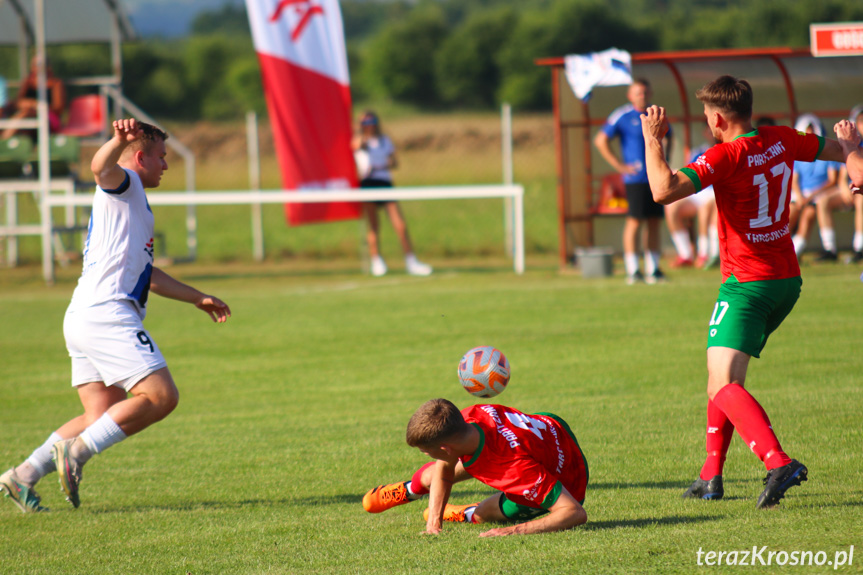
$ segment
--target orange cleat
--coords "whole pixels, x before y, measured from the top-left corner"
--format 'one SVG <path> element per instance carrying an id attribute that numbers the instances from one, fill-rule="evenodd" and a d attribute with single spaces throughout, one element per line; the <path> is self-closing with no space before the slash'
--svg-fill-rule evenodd
<path id="1" fill-rule="evenodd" d="M 478 503 L 463 505 L 458 505 L 446 504 L 444 511 L 443 520 L 447 522 L 466 522 L 465 512 L 470 508 L 477 507 Z M 429 510 L 427 507 L 423 513 L 424 520 L 428 521 Z"/>
<path id="2" fill-rule="evenodd" d="M 380 513 L 396 506 L 408 503 L 411 501 L 408 497 L 406 482 L 378 486 L 364 495 L 362 503 L 365 510 L 371 513 Z"/>

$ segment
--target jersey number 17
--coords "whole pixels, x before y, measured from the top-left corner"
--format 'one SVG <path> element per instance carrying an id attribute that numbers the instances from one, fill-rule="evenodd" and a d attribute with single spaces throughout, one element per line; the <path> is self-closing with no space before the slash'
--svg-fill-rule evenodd
<path id="1" fill-rule="evenodd" d="M 761 228 L 770 226 L 780 221 L 784 212 L 786 200 L 788 193 L 790 180 L 792 175 L 792 170 L 787 164 L 783 162 L 772 167 L 769 171 L 772 180 L 781 176 L 781 187 L 778 204 L 773 217 L 771 219 L 770 208 L 770 181 L 767 173 L 756 174 L 753 178 L 753 185 L 758 187 L 759 195 L 758 213 L 756 218 L 750 218 L 750 228 Z"/>

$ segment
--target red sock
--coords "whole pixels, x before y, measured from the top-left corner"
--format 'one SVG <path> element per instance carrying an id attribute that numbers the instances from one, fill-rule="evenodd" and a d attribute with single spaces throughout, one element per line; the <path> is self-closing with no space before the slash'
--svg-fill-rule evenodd
<path id="1" fill-rule="evenodd" d="M 723 411 L 752 451 L 758 456 L 769 470 L 788 464 L 791 460 L 784 452 L 772 429 L 768 416 L 758 402 L 741 386 L 737 384 L 725 385 L 714 397 L 712 402 Z"/>
<path id="2" fill-rule="evenodd" d="M 709 401 L 707 409 L 707 420 L 706 443 L 707 457 L 700 474 L 701 479 L 708 481 L 717 475 L 721 475 L 726 456 L 734 431 L 734 426 L 723 411 L 716 406 L 713 401 Z"/>
<path id="3" fill-rule="evenodd" d="M 424 465 L 415 472 L 410 481 L 410 492 L 415 495 L 424 495 L 429 493 L 429 491 L 422 483 L 421 478 L 424 470 L 436 463 L 432 461 Z"/>

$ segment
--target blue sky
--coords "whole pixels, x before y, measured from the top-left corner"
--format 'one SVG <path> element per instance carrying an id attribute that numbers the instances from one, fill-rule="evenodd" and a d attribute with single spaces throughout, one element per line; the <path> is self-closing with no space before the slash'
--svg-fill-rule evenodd
<path id="1" fill-rule="evenodd" d="M 136 31 L 143 36 L 159 35 L 169 37 L 179 36 L 185 34 L 195 16 L 200 12 L 206 10 L 218 10 L 227 3 L 238 5 L 242 4 L 244 0 L 123 0 Z"/>

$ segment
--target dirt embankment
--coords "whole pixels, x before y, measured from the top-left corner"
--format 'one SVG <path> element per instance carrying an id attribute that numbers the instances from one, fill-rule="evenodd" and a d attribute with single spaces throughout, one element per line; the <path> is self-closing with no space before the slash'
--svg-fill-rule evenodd
<path id="1" fill-rule="evenodd" d="M 408 152 L 435 152 L 486 149 L 501 149 L 501 133 L 500 120 L 496 116 L 463 118 L 455 117 L 425 117 L 398 119 L 384 123 L 384 130 L 392 138 L 397 150 Z M 214 161 L 221 157 L 245 156 L 247 152 L 245 124 L 239 123 L 226 124 L 206 122 L 168 126 L 169 130 L 195 153 L 200 162 Z M 516 150 L 527 150 L 539 147 L 553 146 L 554 136 L 552 120 L 549 116 L 535 116 L 515 117 L 513 123 L 513 143 Z M 259 126 L 259 144 L 262 157 L 275 154 L 270 124 L 262 122 Z"/>

